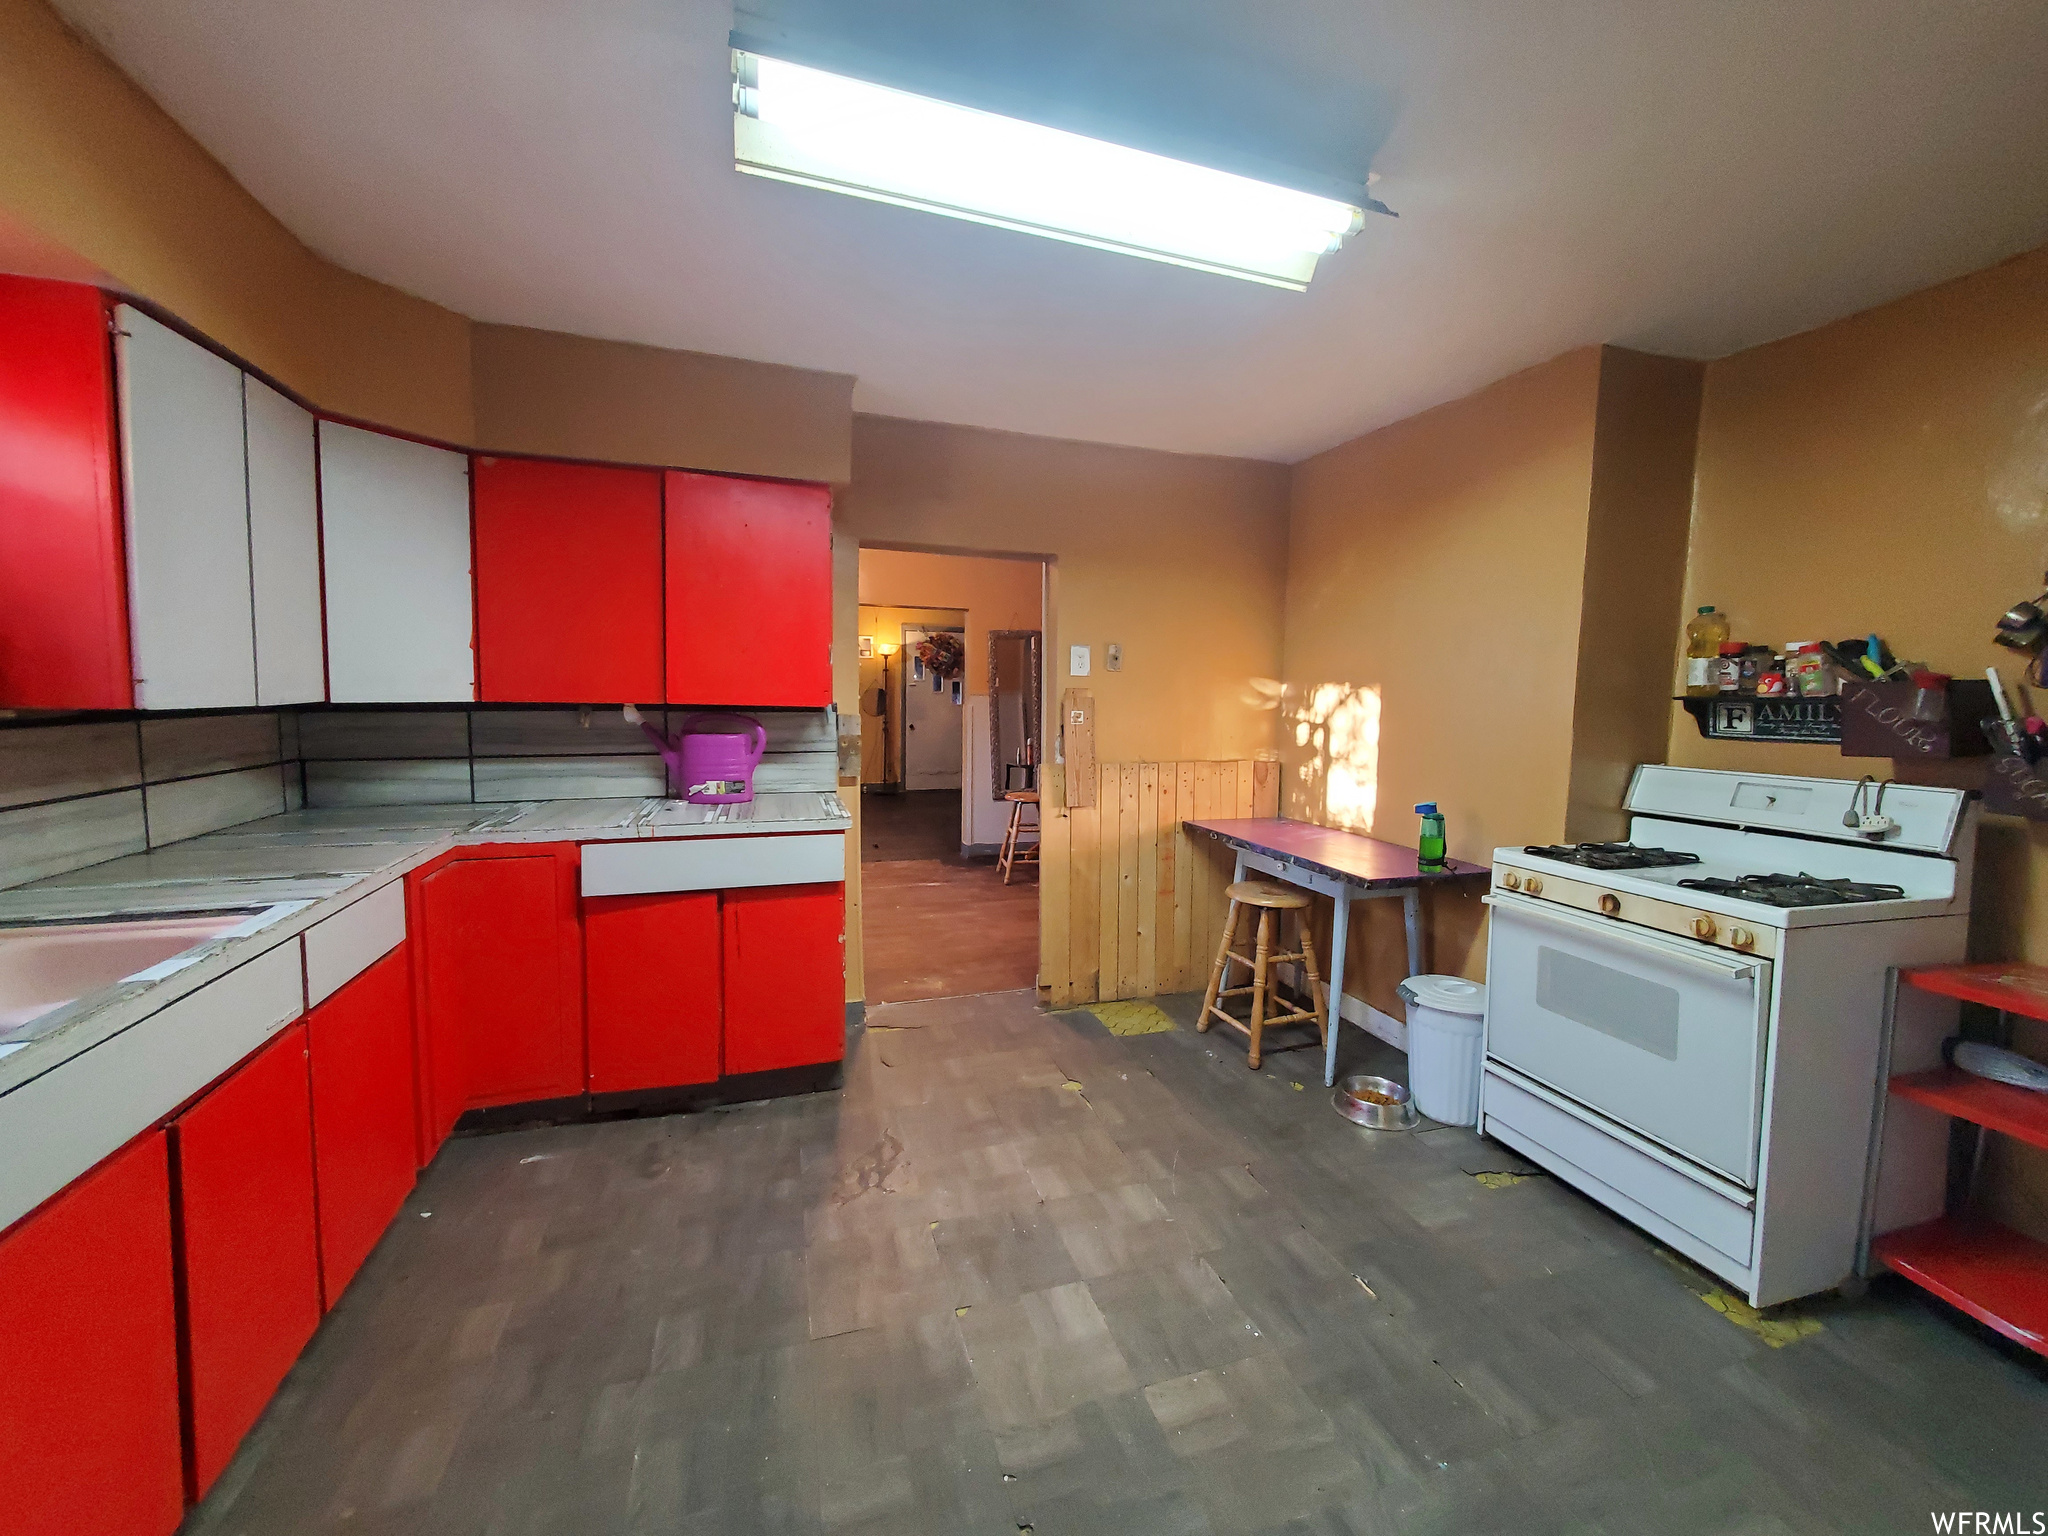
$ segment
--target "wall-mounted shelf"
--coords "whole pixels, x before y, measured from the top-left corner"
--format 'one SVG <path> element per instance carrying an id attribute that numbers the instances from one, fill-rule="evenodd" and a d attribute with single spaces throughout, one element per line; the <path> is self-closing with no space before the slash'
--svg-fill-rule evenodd
<path id="1" fill-rule="evenodd" d="M 1846 682 L 1840 695 L 1822 697 L 1727 695 L 1679 698 L 1707 738 L 1834 745 L 1848 756 L 1943 760 L 1988 754 L 1993 748 L 1979 722 L 1994 709 L 1987 681 L 1956 678 L 1931 701 L 1913 683 Z"/>
<path id="2" fill-rule="evenodd" d="M 1693 717 L 1701 735 L 1709 738 L 1839 746 L 1842 739 L 1842 703 L 1838 697 L 1781 697 L 1723 696 L 1707 698 L 1683 697 L 1677 699 Z"/>

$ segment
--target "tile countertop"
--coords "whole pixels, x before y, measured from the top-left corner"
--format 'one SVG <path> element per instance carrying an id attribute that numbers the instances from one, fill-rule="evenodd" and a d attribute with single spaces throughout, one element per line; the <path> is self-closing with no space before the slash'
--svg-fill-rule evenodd
<path id="1" fill-rule="evenodd" d="M 290 812 L 0 891 L 0 927 L 175 913 L 246 911 L 250 921 L 149 971 L 66 1004 L 0 1036 L 0 1096 L 110 1038 L 215 978 L 294 937 L 323 918 L 453 847 L 465 845 L 849 831 L 852 817 L 835 792 L 760 793 L 751 804 L 700 806 L 667 799 L 554 800 L 486 806 L 470 804 L 367 807 Z"/>

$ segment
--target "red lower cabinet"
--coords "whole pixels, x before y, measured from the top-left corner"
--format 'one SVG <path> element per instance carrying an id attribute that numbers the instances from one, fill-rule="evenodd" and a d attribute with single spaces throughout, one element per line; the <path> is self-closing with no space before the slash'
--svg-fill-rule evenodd
<path id="1" fill-rule="evenodd" d="M 733 1075 L 841 1060 L 844 1053 L 845 985 L 844 954 L 844 886 L 838 883 L 730 891 L 722 895 L 724 967 L 724 1073 Z"/>
<path id="2" fill-rule="evenodd" d="M 309 1012 L 306 1029 L 310 1056 L 314 1147 L 318 1194 L 320 1270 L 324 1303 L 333 1306 L 403 1204 L 415 1181 L 415 1069 L 410 980 L 406 948 L 402 944 Z"/>
<path id="3" fill-rule="evenodd" d="M 294 1023 L 172 1122 L 180 1232 L 180 1270 L 185 1307 L 189 1493 L 199 1499 L 216 1480 L 317 1327 L 321 1312 L 306 1028 Z"/>
<path id="4" fill-rule="evenodd" d="M 707 1083 L 719 1077 L 721 1034 L 721 944 L 719 902 L 714 892 L 584 898 L 583 907 L 590 1091 L 601 1093 Z"/>
<path id="5" fill-rule="evenodd" d="M 174 1307 L 171 1208 L 165 1135 L 154 1131 L 91 1172 L 0 1237 L 0 1295 L 8 1298 L 9 1316 L 0 1330 L 0 1442 L 8 1448 L 0 1525 L 10 1536 L 160 1536 L 177 1528 L 183 1513 L 176 1314 Z"/>
<path id="6" fill-rule="evenodd" d="M 567 1097 L 585 1092 L 580 935 L 577 906 L 577 862 L 575 846 L 535 845 L 531 850 L 466 850 L 418 879 L 416 941 L 430 1070 L 423 1073 L 434 1097 L 428 1122 L 436 1145 L 464 1109 Z"/>

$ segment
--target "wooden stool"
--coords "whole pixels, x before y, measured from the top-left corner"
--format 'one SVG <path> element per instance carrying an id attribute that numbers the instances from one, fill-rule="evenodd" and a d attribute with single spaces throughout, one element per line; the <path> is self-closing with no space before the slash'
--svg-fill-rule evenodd
<path id="1" fill-rule="evenodd" d="M 1011 811 L 998 862 L 1004 884 L 1008 885 L 1014 865 L 1037 864 L 1040 858 L 1037 840 L 1027 844 L 1021 842 L 1025 805 L 1038 805 L 1040 795 L 1034 790 L 1005 792 L 1004 799 L 1011 803 Z"/>
<path id="2" fill-rule="evenodd" d="M 1196 1029 L 1207 1032 L 1212 1016 L 1249 1037 L 1248 1065 L 1255 1070 L 1261 1065 L 1263 1031 L 1274 1026 L 1311 1021 L 1316 1027 L 1318 1044 L 1325 1042 L 1324 993 L 1309 938 L 1306 912 L 1312 901 L 1308 892 L 1279 882 L 1255 879 L 1236 882 L 1227 888 L 1230 904 L 1222 939 L 1212 970 Z M 1300 961 L 1308 978 L 1311 1009 L 1293 1007 L 1289 1012 L 1267 1016 L 1268 1007 L 1276 1000 L 1270 968 L 1287 961 Z M 1233 948 L 1242 909 L 1248 907 L 1259 909 L 1254 955 L 1247 956 Z M 1272 953 L 1277 931 L 1289 912 L 1294 914 L 1300 946 L 1295 952 Z M 1247 994 L 1252 998 L 1249 1025 L 1232 1016 L 1222 1005 L 1222 999 Z M 1226 987 L 1231 961 L 1246 965 L 1253 972 L 1249 986 Z M 1309 1041 L 1279 1049 L 1305 1048 Z"/>

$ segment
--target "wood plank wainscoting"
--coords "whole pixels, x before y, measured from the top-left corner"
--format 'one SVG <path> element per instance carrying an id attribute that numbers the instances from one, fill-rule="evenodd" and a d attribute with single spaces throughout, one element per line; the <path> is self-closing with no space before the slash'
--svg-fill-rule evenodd
<path id="1" fill-rule="evenodd" d="M 1220 937 L 1234 860 L 1230 851 L 1210 837 L 1190 838 L 1180 828 L 1187 819 L 1279 815 L 1280 763 L 1244 760 L 1096 764 L 1095 805 L 1069 808 L 1057 768 L 1047 767 L 1041 857 L 1041 974 L 1056 1008 L 1202 989 Z"/>

